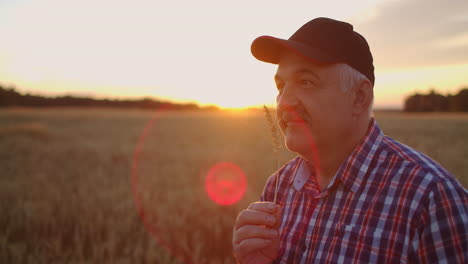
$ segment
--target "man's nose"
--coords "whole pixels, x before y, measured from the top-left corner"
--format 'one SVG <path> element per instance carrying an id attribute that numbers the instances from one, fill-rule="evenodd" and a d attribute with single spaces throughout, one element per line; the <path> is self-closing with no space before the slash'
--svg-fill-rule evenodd
<path id="1" fill-rule="evenodd" d="M 281 110 L 290 110 L 296 106 L 298 102 L 296 96 L 293 92 L 290 86 L 285 86 L 282 91 L 282 93 L 278 94 L 277 99 L 277 107 Z"/>

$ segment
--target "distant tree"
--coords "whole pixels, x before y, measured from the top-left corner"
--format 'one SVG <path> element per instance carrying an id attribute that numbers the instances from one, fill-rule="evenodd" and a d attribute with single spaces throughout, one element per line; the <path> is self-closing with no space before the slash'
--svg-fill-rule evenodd
<path id="1" fill-rule="evenodd" d="M 448 100 L 445 96 L 438 94 L 432 89 L 429 94 L 423 97 L 423 102 L 422 111 L 427 112 L 435 112 L 448 111 Z"/>
<path id="2" fill-rule="evenodd" d="M 468 112 L 468 88 L 464 88 L 458 92 L 455 96 L 451 96 L 449 100 L 449 107 L 451 111 L 464 112 Z"/>
<path id="3" fill-rule="evenodd" d="M 421 107 L 422 103 L 421 103 L 423 95 L 417 94 L 417 93 L 405 99 L 404 106 L 404 111 L 413 112 L 423 111 L 421 109 Z"/>
<path id="4" fill-rule="evenodd" d="M 436 93 L 433 88 L 428 94 L 424 95 L 417 93 L 413 95 L 406 98 L 404 104 L 404 111 L 411 112 L 436 112 L 453 111 L 468 112 L 468 88 L 463 88 L 458 94 L 445 96 Z"/>
<path id="5" fill-rule="evenodd" d="M 7 88 L 3 88 L 1 85 L 0 87 L 0 107 L 11 106 L 9 105 L 14 105 L 18 104 L 21 100 L 21 94 L 17 93 L 13 87 Z"/>
<path id="6" fill-rule="evenodd" d="M 138 100 L 122 100 L 98 99 L 70 96 L 52 97 L 46 97 L 28 94 L 23 95 L 16 91 L 15 88 L 5 88 L 0 85 L 0 107 L 15 106 L 42 107 L 55 106 L 102 107 L 138 108 L 145 109 L 177 110 L 201 111 L 199 110 L 208 111 L 213 111 L 220 110 L 216 107 L 209 107 L 201 108 L 196 104 L 192 103 L 186 104 L 181 104 L 159 101 L 148 97 Z"/>

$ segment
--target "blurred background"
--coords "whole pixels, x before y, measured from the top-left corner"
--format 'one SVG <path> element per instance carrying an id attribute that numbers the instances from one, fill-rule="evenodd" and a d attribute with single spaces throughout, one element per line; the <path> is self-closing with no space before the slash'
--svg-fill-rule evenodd
<path id="1" fill-rule="evenodd" d="M 268 104 L 273 112 L 276 93 L 273 80 L 275 66 L 257 61 L 250 55 L 250 42 L 261 34 L 287 38 L 304 23 L 317 16 L 325 16 L 350 22 L 369 42 L 376 66 L 375 117 L 386 134 L 429 155 L 455 175 L 466 188 L 468 184 L 468 79 L 468 1 L 456 0 L 450 2 L 413 0 L 301 1 L 239 1 L 224 3 L 217 1 L 95 1 L 17 0 L 0 2 L 0 192 L 0 263 L 234 263 L 231 247 L 231 232 L 236 215 L 259 197 L 266 180 L 277 168 L 277 158 L 283 163 L 295 156 L 282 147 L 278 157 L 273 152 L 269 125 L 260 106 Z M 217 180 L 220 196 L 241 197 L 230 204 L 222 204 L 207 193 L 207 177 L 214 167 L 227 162 L 239 168 L 243 173 L 222 172 Z M 246 189 L 231 188 L 226 183 L 237 187 L 243 174 L 246 180 Z"/>

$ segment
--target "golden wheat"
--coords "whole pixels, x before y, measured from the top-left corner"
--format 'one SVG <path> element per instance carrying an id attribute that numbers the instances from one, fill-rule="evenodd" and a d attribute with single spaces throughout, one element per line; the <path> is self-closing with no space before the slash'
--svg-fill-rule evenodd
<path id="1" fill-rule="evenodd" d="M 0 112 L 0 263 L 159 263 L 163 264 L 190 263 L 198 264 L 235 263 L 231 250 L 232 227 L 238 213 L 259 198 L 267 177 L 277 169 L 270 163 L 273 157 L 282 164 L 295 156 L 284 148 L 278 150 L 278 155 L 271 151 L 272 140 L 265 136 L 265 113 L 191 113 L 169 112 L 160 115 L 146 138 L 138 160 L 137 172 L 139 181 L 132 188 L 131 171 L 136 145 L 144 128 L 154 113 L 145 111 L 60 109 L 31 109 L 15 110 L 5 109 Z M 468 165 L 465 160 L 468 155 L 468 115 L 432 115 L 376 114 L 376 118 L 386 134 L 427 154 L 439 162 L 460 179 L 464 186 L 468 186 Z M 210 200 L 204 190 L 204 177 L 212 165 L 224 161 L 233 162 L 243 169 L 249 182 L 247 193 L 239 203 L 228 207 L 218 205 Z M 142 222 L 141 214 L 142 208 L 151 227 L 158 230 L 153 234 Z M 141 203 L 134 202 L 135 190 L 143 197 Z M 173 255 L 185 256 L 181 261 Z"/>

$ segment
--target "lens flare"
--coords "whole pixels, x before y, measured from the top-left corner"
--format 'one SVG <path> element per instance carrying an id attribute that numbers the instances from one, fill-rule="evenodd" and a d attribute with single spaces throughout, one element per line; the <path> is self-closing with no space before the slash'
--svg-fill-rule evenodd
<path id="1" fill-rule="evenodd" d="M 227 162 L 221 162 L 214 165 L 208 172 L 205 182 L 205 188 L 208 195 L 212 200 L 218 204 L 223 205 L 231 205 L 237 202 L 242 198 L 246 191 L 247 185 L 246 177 L 244 173 L 240 167 L 233 163 Z"/>

